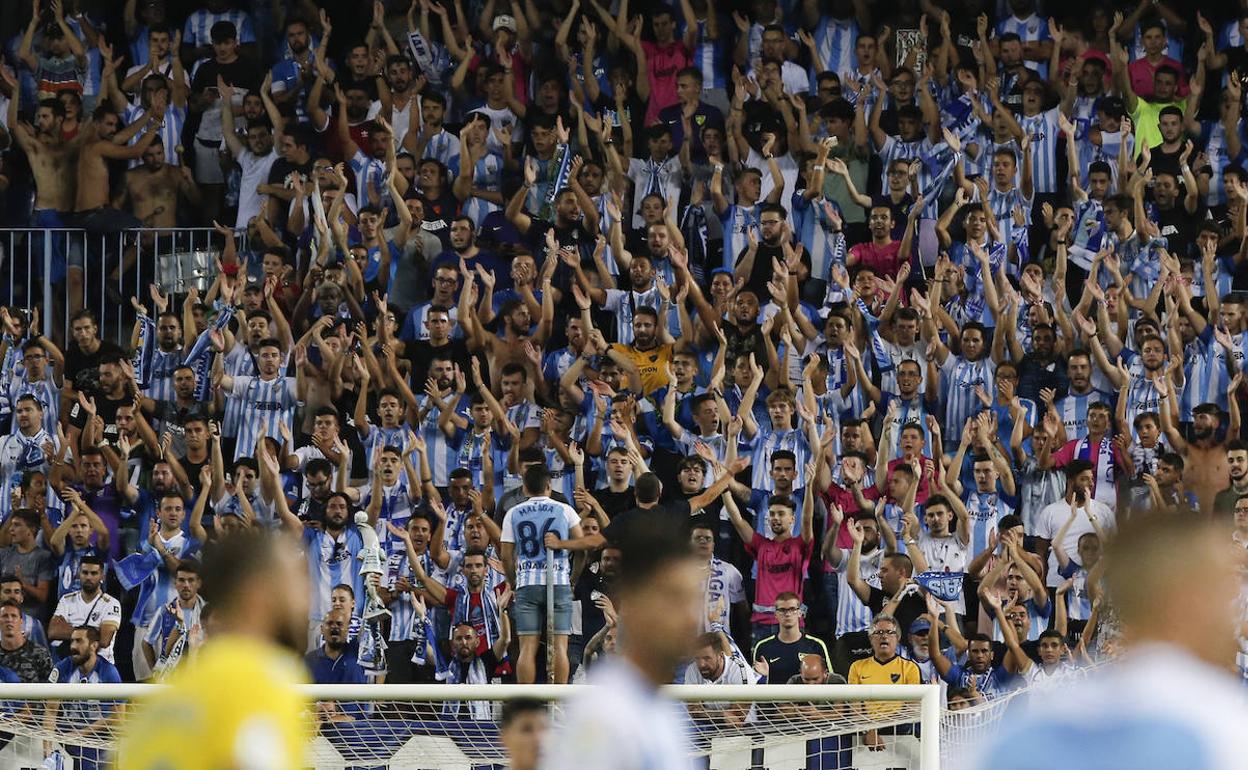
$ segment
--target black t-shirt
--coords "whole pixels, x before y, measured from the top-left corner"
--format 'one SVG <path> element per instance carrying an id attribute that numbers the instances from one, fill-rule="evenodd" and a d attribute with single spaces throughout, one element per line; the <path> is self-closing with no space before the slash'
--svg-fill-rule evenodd
<path id="1" fill-rule="evenodd" d="M 615 492 L 607 488 L 595 490 L 591 493 L 612 520 L 621 514 L 636 507 L 635 494 L 633 488 L 629 488 L 621 492 Z"/>
<path id="2" fill-rule="evenodd" d="M 431 369 L 432 357 L 435 353 L 442 355 L 449 355 L 465 374 L 469 392 L 476 392 L 470 375 L 472 356 L 469 352 L 463 339 L 452 339 L 442 346 L 435 346 L 428 340 L 417 340 L 406 344 L 405 352 L 411 363 L 411 380 L 418 392 L 422 392 Z M 480 359 L 483 379 L 488 382 L 489 376 L 488 365 L 483 355 Z"/>
<path id="3" fill-rule="evenodd" d="M 102 438 L 111 445 L 116 446 L 120 435 L 116 423 L 116 417 L 118 409 L 124 406 L 131 406 L 134 402 L 133 397 L 128 394 L 119 399 L 110 399 L 97 393 L 94 397 L 98 414 L 105 424 Z M 81 430 L 85 428 L 89 419 L 88 414 L 76 400 L 72 405 L 69 418 L 71 425 Z"/>
<path id="4" fill-rule="evenodd" d="M 607 528 L 601 531 L 608 542 L 617 542 L 631 527 L 644 526 L 647 520 L 651 520 L 660 525 L 669 525 L 674 521 L 686 528 L 690 528 L 692 523 L 689 504 L 686 500 L 674 500 L 669 502 L 661 503 L 651 508 L 636 507 L 625 511 L 614 517 Z"/>
<path id="5" fill-rule="evenodd" d="M 905 595 L 898 604 L 894 615 L 903 633 L 907 632 L 914 620 L 927 611 L 925 599 L 916 591 L 912 591 Z M 866 603 L 873 614 L 878 614 L 888 602 L 891 597 L 880 588 L 871 586 L 869 599 Z"/>
<path id="6" fill-rule="evenodd" d="M 1156 208 L 1157 223 L 1161 236 L 1167 239 L 1167 250 L 1179 258 L 1190 257 L 1198 226 L 1205 216 L 1204 210 L 1198 207 L 1196 214 L 1189 214 L 1183 204 L 1181 196 L 1170 209 Z"/>
<path id="7" fill-rule="evenodd" d="M 96 351 L 92 353 L 84 353 L 76 342 L 70 344 L 65 354 L 65 375 L 66 381 L 72 383 L 76 390 L 94 391 L 97 387 L 94 383 L 98 381 L 98 367 L 101 360 L 111 355 L 118 355 L 125 356 L 125 351 L 115 343 L 106 340 L 101 342 Z"/>
<path id="8" fill-rule="evenodd" d="M 258 69 L 241 58 L 227 64 L 218 63 L 215 59 L 208 59 L 199 66 L 191 83 L 192 92 L 199 93 L 210 87 L 216 88 L 219 75 L 226 83 L 239 89 L 249 90 L 258 90 L 263 78 Z"/>
<path id="9" fill-rule="evenodd" d="M 800 674 L 802 656 L 812 654 L 824 659 L 826 665 L 830 666 L 826 645 L 804 633 L 796 642 L 782 642 L 777 635 L 768 637 L 756 644 L 752 656 L 752 661 L 756 661 L 760 658 L 766 658 L 769 667 L 768 683 L 784 684 L 794 676 Z"/>
<path id="10" fill-rule="evenodd" d="M 773 246 L 760 241 L 755 255 L 751 271 L 746 280 L 745 288 L 754 292 L 758 297 L 760 305 L 766 304 L 770 298 L 770 294 L 766 286 L 774 275 L 773 264 L 773 259 L 784 260 L 783 248 L 779 245 Z M 735 264 L 739 266 L 748 249 L 748 245 L 737 257 Z"/>
<path id="11" fill-rule="evenodd" d="M 1004 666 L 1004 658 L 1010 647 L 1003 642 L 992 641 L 993 657 L 993 667 L 998 668 Z M 1040 661 L 1038 650 L 1038 641 L 1027 641 L 1021 643 L 1021 647 L 1025 654 L 1033 661 L 1038 664 Z"/>

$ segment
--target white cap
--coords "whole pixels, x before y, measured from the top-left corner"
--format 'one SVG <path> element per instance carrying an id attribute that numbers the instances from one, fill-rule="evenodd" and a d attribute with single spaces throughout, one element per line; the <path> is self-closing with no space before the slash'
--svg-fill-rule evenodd
<path id="1" fill-rule="evenodd" d="M 492 29 L 496 31 L 501 28 L 506 28 L 515 34 L 517 31 L 517 23 L 513 16 L 506 14 L 502 14 L 495 17 L 492 24 Z"/>

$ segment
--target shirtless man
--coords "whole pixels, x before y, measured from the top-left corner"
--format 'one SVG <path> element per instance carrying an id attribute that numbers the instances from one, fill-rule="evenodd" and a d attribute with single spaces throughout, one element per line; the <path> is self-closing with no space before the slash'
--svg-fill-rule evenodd
<path id="1" fill-rule="evenodd" d="M 126 171 L 124 187 L 113 200 L 113 208 L 122 209 L 128 200 L 130 212 L 142 221 L 145 227 L 172 228 L 177 226 L 177 208 L 180 195 L 193 206 L 200 205 L 200 195 L 189 166 L 173 166 L 167 163 L 163 143 L 158 134 L 142 154 L 142 164 Z"/>
<path id="2" fill-rule="evenodd" d="M 541 315 L 533 330 L 531 309 L 522 299 L 507 300 L 499 309 L 498 316 L 501 320 L 502 334 L 496 334 L 485 328 L 477 314 L 477 292 L 473 274 L 464 267 L 461 259 L 461 270 L 464 274 L 458 320 L 467 340 L 469 351 L 485 350 L 490 371 L 497 372 L 511 362 L 526 367 L 529 382 L 543 382 L 541 367 L 541 349 L 551 332 L 554 312 L 554 297 L 551 285 L 551 270 L 543 271 L 541 278 Z M 546 264 L 551 265 L 557 262 L 553 231 L 547 247 L 552 251 L 547 255 Z M 488 291 L 492 292 L 494 280 L 492 275 L 479 270 L 479 274 Z"/>
<path id="3" fill-rule="evenodd" d="M 1228 475 L 1227 442 L 1239 437 L 1241 420 L 1238 398 L 1244 379 L 1242 372 L 1233 377 L 1228 387 L 1228 425 L 1222 431 L 1222 413 L 1216 404 L 1208 403 L 1197 405 L 1194 409 L 1190 438 L 1185 439 L 1169 414 L 1162 413 L 1162 427 L 1175 452 L 1180 453 L 1184 460 L 1183 487 L 1196 493 L 1202 511 L 1212 511 L 1215 497 L 1222 488 Z M 1164 386 L 1159 392 L 1163 409 L 1169 410 L 1174 398 L 1174 391 Z"/>
<path id="4" fill-rule="evenodd" d="M 124 130 L 120 130 L 120 117 L 109 108 L 98 109 L 93 123 L 84 130 L 84 139 L 77 168 L 77 189 L 74 209 L 84 227 L 93 232 L 123 229 L 129 226 L 131 217 L 109 207 L 109 175 L 107 161 L 111 159 L 138 159 L 158 136 L 164 116 L 164 109 L 162 103 L 142 120 L 137 120 Z M 133 145 L 125 146 L 128 139 L 146 127 L 145 134 Z"/>

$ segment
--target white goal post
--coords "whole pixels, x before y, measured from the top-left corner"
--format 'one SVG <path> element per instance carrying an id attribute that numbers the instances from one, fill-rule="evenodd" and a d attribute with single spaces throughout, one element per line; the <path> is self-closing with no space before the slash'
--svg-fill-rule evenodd
<path id="1" fill-rule="evenodd" d="M 937 685 L 721 685 L 669 685 L 663 693 L 687 705 L 692 726 L 692 753 L 709 758 L 710 770 L 743 770 L 752 766 L 761 751 L 770 770 L 806 768 L 809 752 L 840 753 L 843 766 L 940 770 L 941 692 Z M 562 700 L 595 688 L 591 685 L 310 685 L 300 688 L 308 700 L 309 743 L 306 766 L 321 770 L 343 770 L 354 767 L 463 769 L 507 761 L 498 736 L 498 721 L 504 700 L 537 699 L 552 702 L 552 722 L 560 722 Z M 49 753 L 58 750 L 78 768 L 77 756 L 105 757 L 126 727 L 126 704 L 154 694 L 161 685 L 0 684 L 0 734 L 13 737 L 0 752 L 0 768 L 38 768 Z M 869 730 L 883 746 L 872 749 L 862 739 Z M 55 720 L 46 719 L 49 703 L 58 703 Z"/>

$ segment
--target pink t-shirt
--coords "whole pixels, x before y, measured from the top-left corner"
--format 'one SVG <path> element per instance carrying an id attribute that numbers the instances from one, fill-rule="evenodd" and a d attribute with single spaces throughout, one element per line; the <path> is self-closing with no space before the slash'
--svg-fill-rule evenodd
<path id="1" fill-rule="evenodd" d="M 775 624 L 774 603 L 777 596 L 785 592 L 792 592 L 801 597 L 803 593 L 803 579 L 807 571 L 813 551 L 814 540 L 807 542 L 800 537 L 791 537 L 782 541 L 771 540 L 755 532 L 750 542 L 746 544 L 746 551 L 755 558 L 757 570 L 754 606 L 751 618 L 753 623 Z M 768 608 L 764 612 L 759 608 Z"/>
<path id="2" fill-rule="evenodd" d="M 1128 73 L 1132 91 L 1140 98 L 1152 101 L 1154 94 L 1154 78 L 1156 69 L 1167 65 L 1175 69 L 1179 74 L 1177 96 L 1181 98 L 1188 93 L 1187 79 L 1184 68 L 1180 62 L 1168 57 L 1164 57 L 1155 65 L 1149 63 L 1146 58 L 1142 57 L 1128 64 Z"/>
<path id="3" fill-rule="evenodd" d="M 850 249 L 850 253 L 855 259 L 857 264 L 866 266 L 872 269 L 877 275 L 895 278 L 901 266 L 906 261 L 899 254 L 901 242 L 894 240 L 883 246 L 878 246 L 870 241 L 855 245 Z"/>
<path id="4" fill-rule="evenodd" d="M 676 75 L 679 70 L 692 65 L 689 54 L 680 38 L 664 46 L 648 41 L 641 41 L 646 55 L 650 88 L 650 96 L 644 123 L 648 126 L 657 121 L 659 112 L 663 109 L 677 103 Z"/>

